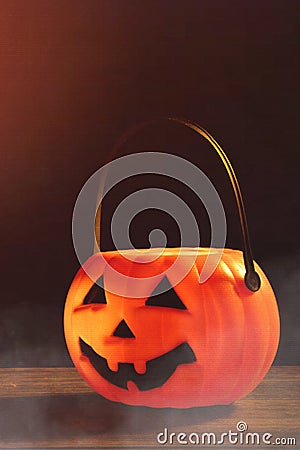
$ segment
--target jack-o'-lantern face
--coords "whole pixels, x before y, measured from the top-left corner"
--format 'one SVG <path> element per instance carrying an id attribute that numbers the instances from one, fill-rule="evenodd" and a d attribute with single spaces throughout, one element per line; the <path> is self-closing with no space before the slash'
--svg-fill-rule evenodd
<path id="1" fill-rule="evenodd" d="M 139 326 L 135 326 L 132 308 L 129 302 L 128 313 L 115 316 L 115 312 L 113 308 L 109 311 L 110 305 L 102 308 L 102 314 L 107 307 L 107 314 L 112 314 L 115 322 L 111 331 L 111 344 L 116 348 L 116 356 L 112 356 L 112 350 L 107 347 L 100 350 L 103 358 L 93 349 L 98 347 L 95 341 L 99 338 L 94 334 L 90 340 L 88 330 L 86 336 L 84 329 L 80 339 L 80 346 L 83 354 L 88 357 L 90 362 L 100 375 L 114 385 L 127 389 L 129 382 L 133 382 L 141 392 L 162 386 L 175 371 L 178 365 L 191 363 L 196 361 L 195 354 L 187 342 L 177 344 L 178 338 L 173 340 L 175 346 L 161 355 L 158 349 L 167 350 L 172 342 L 171 337 L 169 340 L 170 344 L 166 343 L 165 346 L 151 335 L 158 331 L 155 317 L 152 323 L 153 328 L 149 326 L 148 335 L 152 341 L 147 346 L 144 338 L 146 330 L 144 325 L 144 330 L 142 334 Z M 158 308 L 169 309 L 169 314 L 172 315 L 172 309 L 175 309 L 175 318 L 178 313 L 176 310 L 187 310 L 165 276 L 158 286 L 165 292 L 156 295 L 157 288 L 146 301 L 140 302 L 141 307 L 154 307 L 154 312 L 159 316 Z M 105 290 L 95 283 L 84 299 L 84 304 L 92 305 L 92 310 L 101 311 L 97 305 L 107 305 Z M 132 356 L 138 353 L 142 356 L 131 362 L 125 362 L 132 360 Z M 126 354 L 122 359 L 121 353 Z M 103 285 L 103 278 L 99 284 Z M 136 336 L 131 329 L 135 330 Z M 131 323 L 131 328 L 127 322 Z M 86 341 L 90 342 L 89 346 Z M 157 347 L 156 351 L 153 346 Z"/>
<path id="2" fill-rule="evenodd" d="M 129 260 L 116 251 L 93 255 L 87 263 L 100 283 L 93 282 L 81 267 L 70 288 L 65 309 L 65 335 L 70 354 L 78 370 L 88 383 L 100 394 L 112 400 L 130 404 L 160 407 L 188 407 L 230 403 L 251 391 L 261 380 L 271 365 L 277 349 L 279 336 L 279 319 L 275 297 L 266 277 L 257 265 L 256 269 L 261 278 L 262 285 L 258 292 L 251 292 L 245 287 L 242 253 L 236 250 L 225 250 L 216 270 L 205 283 L 199 284 L 199 274 L 207 256 L 208 249 L 180 249 L 166 249 L 154 261 L 141 263 L 140 251 L 136 261 Z M 174 270 L 166 271 L 177 257 L 180 265 L 186 265 L 190 258 L 195 256 L 195 250 L 197 254 L 191 269 L 177 285 Z M 114 283 L 119 282 L 117 276 L 111 274 L 110 268 L 136 278 L 123 289 L 125 295 L 114 294 Z M 143 296 L 135 298 L 135 280 L 141 277 Z M 128 251 L 132 259 L 133 251 Z M 141 290 L 141 283 L 137 289 Z"/>

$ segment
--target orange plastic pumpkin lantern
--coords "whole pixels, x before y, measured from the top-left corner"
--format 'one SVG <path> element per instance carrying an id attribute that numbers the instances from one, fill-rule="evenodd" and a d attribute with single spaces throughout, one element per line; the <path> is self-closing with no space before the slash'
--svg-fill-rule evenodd
<path id="1" fill-rule="evenodd" d="M 234 188 L 240 215 L 245 246 L 244 251 L 225 249 L 214 272 L 206 282 L 199 284 L 199 276 L 208 255 L 214 249 L 202 248 L 169 248 L 163 249 L 115 251 L 95 253 L 78 272 L 70 288 L 66 302 L 64 317 L 66 342 L 73 361 L 81 375 L 98 393 L 111 400 L 132 405 L 182 408 L 220 404 L 229 404 L 251 392 L 264 377 L 272 363 L 277 350 L 279 338 L 279 316 L 275 297 L 267 278 L 252 258 L 246 219 L 239 187 L 232 168 L 225 154 L 207 132 L 197 125 L 177 119 L 171 119 L 185 124 L 209 140 L 221 157 L 229 173 Z M 116 272 L 128 276 L 133 273 L 134 279 L 124 287 L 121 295 L 116 294 L 115 284 L 121 282 Z M 187 265 L 192 257 L 194 262 L 185 277 L 178 283 L 177 271 Z M 141 292 L 139 297 L 132 295 L 136 288 Z M 95 279 L 101 279 L 101 283 L 94 283 Z M 93 273 L 93 280 L 86 274 Z"/>

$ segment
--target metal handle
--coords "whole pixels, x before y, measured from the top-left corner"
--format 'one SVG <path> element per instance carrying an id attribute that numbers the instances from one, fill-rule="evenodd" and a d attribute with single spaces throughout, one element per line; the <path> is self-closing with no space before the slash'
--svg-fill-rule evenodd
<path id="1" fill-rule="evenodd" d="M 110 161 L 111 161 L 128 139 L 142 129 L 149 125 L 151 125 L 163 120 L 167 120 L 181 124 L 191 129 L 206 139 L 212 146 L 217 153 L 226 169 L 228 175 L 234 192 L 239 215 L 242 234 L 244 247 L 243 252 L 244 263 L 246 272 L 245 274 L 244 281 L 248 289 L 254 292 L 259 290 L 261 283 L 260 278 L 255 270 L 250 242 L 250 239 L 245 209 L 240 187 L 234 170 L 225 152 L 213 137 L 201 126 L 193 122 L 184 119 L 172 117 L 162 117 L 164 118 L 154 119 L 143 122 L 132 128 L 119 139 L 110 154 Z M 100 233 L 101 211 L 102 202 L 101 202 L 96 215 L 95 229 L 96 239 L 100 249 Z M 101 187 L 99 193 L 100 197 L 102 193 Z"/>

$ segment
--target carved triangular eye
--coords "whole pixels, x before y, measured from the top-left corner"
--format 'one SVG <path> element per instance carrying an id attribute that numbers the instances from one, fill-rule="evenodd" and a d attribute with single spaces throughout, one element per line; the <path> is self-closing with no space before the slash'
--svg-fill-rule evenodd
<path id="1" fill-rule="evenodd" d="M 106 304 L 105 292 L 103 288 L 100 286 L 104 286 L 103 280 L 103 276 L 101 276 L 88 292 L 84 300 L 83 304 Z M 99 283 L 100 285 L 96 284 Z"/>
<path id="2" fill-rule="evenodd" d="M 186 310 L 187 309 L 172 287 L 166 276 L 162 280 L 159 284 L 154 290 L 151 295 L 146 302 L 146 306 L 157 306 L 173 308 L 178 309 L 182 309 Z M 162 291 L 162 293 L 158 293 Z"/>

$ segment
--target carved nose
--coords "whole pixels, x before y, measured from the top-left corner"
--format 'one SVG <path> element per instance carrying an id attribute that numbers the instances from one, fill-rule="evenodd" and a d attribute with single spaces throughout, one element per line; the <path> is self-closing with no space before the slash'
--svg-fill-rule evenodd
<path id="1" fill-rule="evenodd" d="M 122 338 L 135 338 L 134 334 L 132 332 L 127 324 L 124 319 L 123 319 L 116 328 L 113 334 L 113 336 L 119 337 Z"/>

